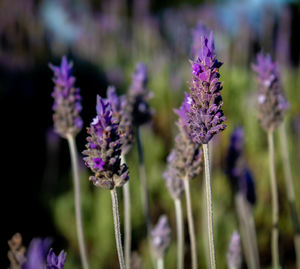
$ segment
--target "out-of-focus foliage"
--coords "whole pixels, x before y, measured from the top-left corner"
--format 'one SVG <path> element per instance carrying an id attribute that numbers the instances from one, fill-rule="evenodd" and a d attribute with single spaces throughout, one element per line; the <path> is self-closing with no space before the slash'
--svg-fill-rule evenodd
<path id="1" fill-rule="evenodd" d="M 285 46 L 292 47 L 287 41 L 285 27 L 291 31 L 292 11 L 280 1 L 280 8 L 273 10 L 269 4 L 264 6 L 261 28 L 254 27 L 243 13 L 235 18 L 235 32 L 230 32 L 222 16 L 228 16 L 221 3 L 192 6 L 184 5 L 159 9 L 156 2 L 134 0 L 129 7 L 123 0 L 103 1 L 64 1 L 53 0 L 33 1 L 1 0 L 0 5 L 0 64 L 6 68 L 24 70 L 42 62 L 47 66 L 49 58 L 68 54 L 75 59 L 87 61 L 104 73 L 109 84 L 114 84 L 120 93 L 125 93 L 129 86 L 136 62 L 142 61 L 148 66 L 149 80 L 148 89 L 155 94 L 150 103 L 155 111 L 152 123 L 142 128 L 142 136 L 145 156 L 152 223 L 156 223 L 160 214 L 167 214 L 172 231 L 172 240 L 165 259 L 165 268 L 176 268 L 176 229 L 174 205 L 162 177 L 168 155 L 177 131 L 175 124 L 176 116 L 172 109 L 179 107 L 183 98 L 183 92 L 188 90 L 187 81 L 191 80 L 190 54 L 191 32 L 199 20 L 214 31 L 217 55 L 224 64 L 220 70 L 224 88 L 222 92 L 227 128 L 223 133 L 214 137 L 212 144 L 212 185 L 216 254 L 218 268 L 226 268 L 226 249 L 232 232 L 238 228 L 230 185 L 224 173 L 224 162 L 231 132 L 239 124 L 245 129 L 245 158 L 256 180 L 257 200 L 254 210 L 261 262 L 265 269 L 270 262 L 271 208 L 266 134 L 259 125 L 256 114 L 256 86 L 250 66 L 256 52 L 263 49 L 275 55 L 282 55 L 277 45 L 282 44 L 285 57 L 277 57 L 281 65 L 283 87 L 290 105 L 285 122 L 287 126 L 296 197 L 300 197 L 299 175 L 300 171 L 299 136 L 293 124 L 296 117 L 300 112 L 300 69 L 297 65 L 299 53 L 286 53 Z M 118 268 L 112 217 L 110 195 L 108 191 L 96 188 L 88 180 L 88 171 L 82 166 L 81 178 L 84 225 L 91 268 Z M 77 246 L 71 174 L 56 174 L 57 180 L 65 187 L 51 188 L 53 196 L 42 201 L 51 212 L 57 231 L 63 238 L 68 256 L 65 269 L 80 269 L 79 255 Z M 137 148 L 135 144 L 126 158 L 130 173 L 130 184 L 132 200 L 133 249 L 142 259 L 145 268 L 152 268 L 142 211 L 140 185 L 138 174 Z M 293 234 L 286 196 L 278 138 L 276 133 L 276 165 L 278 174 L 280 213 L 279 229 L 280 235 L 280 259 L 285 268 L 294 268 Z M 205 255 L 203 231 L 203 173 L 191 182 L 193 209 L 199 256 L 199 268 L 205 268 Z M 186 268 L 190 266 L 190 257 L 187 225 L 185 231 L 186 254 L 185 258 Z M 118 190 L 121 218 L 123 214 L 122 189 Z M 94 114 L 95 106 L 82 108 Z M 82 81 L 81 92 L 89 91 Z M 76 73 L 77 80 L 81 80 L 81 73 Z M 96 96 L 86 95 L 90 98 L 96 102 Z M 151 13 L 152 3 L 156 11 Z M 300 198 L 296 204 L 300 210 Z M 83 150 L 84 143 L 77 146 Z M 99 89 L 99 94 L 104 93 L 104 89 Z M 49 75 L 47 83 L 52 83 Z M 86 127 L 91 118 L 84 123 Z M 297 9 L 296 5 L 289 8 Z"/>

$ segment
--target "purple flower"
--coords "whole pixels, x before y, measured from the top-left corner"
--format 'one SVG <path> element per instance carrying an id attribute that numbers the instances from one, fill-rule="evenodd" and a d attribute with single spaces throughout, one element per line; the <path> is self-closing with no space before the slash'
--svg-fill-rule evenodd
<path id="1" fill-rule="evenodd" d="M 47 260 L 46 269 L 63 269 L 64 265 L 65 264 L 67 255 L 66 254 L 63 250 L 60 252 L 58 256 L 57 257 L 51 248 L 47 256 Z"/>
<path id="2" fill-rule="evenodd" d="M 48 239 L 44 239 L 36 238 L 31 241 L 27 253 L 27 262 L 22 265 L 22 269 L 40 269 L 44 268 L 45 264 L 45 259 L 48 251 L 51 244 L 51 241 Z"/>
<path id="3" fill-rule="evenodd" d="M 119 187 L 125 184 L 129 178 L 127 164 L 121 164 L 121 157 L 120 159 L 122 145 L 120 136 L 118 132 L 118 127 L 119 125 L 117 119 L 113 117 L 112 107 L 110 103 L 99 96 L 97 96 L 97 104 L 96 108 L 97 114 L 87 131 L 89 135 L 87 138 L 86 150 L 82 153 L 87 156 L 84 159 L 86 166 L 90 168 L 94 174 L 90 179 L 94 184 L 94 185 L 102 187 L 106 189 L 112 189 L 115 187 Z"/>
<path id="4" fill-rule="evenodd" d="M 192 43 L 191 52 L 192 56 L 196 59 L 198 57 L 198 53 L 200 50 L 202 46 L 202 40 L 203 36 L 208 36 L 209 34 L 209 32 L 205 25 L 200 21 L 199 21 L 197 25 L 192 31 Z"/>
<path id="5" fill-rule="evenodd" d="M 111 86 L 109 86 L 107 90 L 107 101 L 111 104 L 113 117 L 117 119 L 119 123 L 118 132 L 120 136 L 121 140 L 122 148 L 122 153 L 124 154 L 128 153 L 131 148 L 133 142 L 133 138 L 132 119 L 130 112 L 129 114 L 127 108 L 128 102 L 127 98 L 124 95 L 120 96 L 117 95 L 115 87 Z"/>
<path id="6" fill-rule="evenodd" d="M 171 240 L 171 235 L 170 237 L 171 231 L 168 222 L 167 218 L 164 214 L 159 218 L 158 222 L 151 232 L 151 236 L 152 240 L 151 239 L 152 245 L 152 249 L 156 258 L 158 259 L 163 257 L 169 245 Z"/>
<path id="7" fill-rule="evenodd" d="M 133 73 L 132 83 L 129 90 L 128 103 L 128 112 L 132 117 L 132 121 L 134 125 L 139 126 L 144 124 L 150 121 L 153 113 L 149 106 L 148 101 L 152 96 L 150 92 L 146 89 L 148 79 L 147 74 L 147 70 L 146 66 L 142 63 L 138 63 L 135 70 L 134 75 Z"/>
<path id="8" fill-rule="evenodd" d="M 242 127 L 236 127 L 232 134 L 230 143 L 226 159 L 226 167 L 225 172 L 230 180 L 231 185 L 234 191 L 242 193 L 243 195 L 250 204 L 255 204 L 256 200 L 255 183 L 252 175 L 248 167 L 245 162 L 243 155 L 244 139 L 244 133 Z"/>
<path id="9" fill-rule="evenodd" d="M 256 63 L 252 65 L 253 70 L 257 73 L 258 89 L 258 117 L 263 127 L 266 131 L 273 130 L 282 122 L 283 117 L 284 113 L 288 108 L 289 106 L 285 99 L 281 88 L 279 70 L 276 62 L 273 62 L 269 54 L 265 55 L 261 53 L 258 53 Z"/>
<path id="10" fill-rule="evenodd" d="M 174 200 L 179 199 L 180 199 L 184 191 L 184 184 L 183 179 L 180 174 L 176 166 L 177 159 L 176 152 L 175 150 L 172 150 L 167 160 L 167 168 L 165 172 L 163 173 L 163 177 L 166 181 L 166 185 L 171 195 Z"/>
<path id="11" fill-rule="evenodd" d="M 74 86 L 75 82 L 75 78 L 72 74 L 72 63 L 68 63 L 67 58 L 63 56 L 60 66 L 54 66 L 51 64 L 48 66 L 53 70 L 54 74 L 53 80 L 55 84 L 54 90 L 52 94 L 54 101 L 53 107 L 54 113 L 53 118 L 54 122 L 54 126 L 57 133 L 63 137 L 67 137 L 69 135 L 76 136 L 82 128 L 83 123 L 81 117 L 79 115 L 82 109 L 80 102 L 81 101 L 81 97 L 79 93 L 79 89 Z"/>
<path id="12" fill-rule="evenodd" d="M 226 256 L 228 268 L 231 269 L 237 269 L 241 268 L 242 259 L 241 248 L 241 243 L 239 234 L 236 230 L 232 235 L 228 248 Z"/>
<path id="13" fill-rule="evenodd" d="M 212 138 L 216 134 L 225 129 L 226 125 L 224 124 L 225 118 L 221 109 L 223 103 L 220 91 L 222 90 L 222 83 L 218 81 L 220 76 L 219 71 L 219 67 L 223 64 L 216 59 L 214 48 L 214 42 L 212 33 L 208 36 L 202 36 L 201 41 L 202 46 L 201 47 L 198 54 L 198 58 L 192 63 L 192 73 L 193 77 L 190 86 L 192 102 L 190 110 L 186 116 L 187 125 L 186 127 L 191 138 L 195 144 L 207 144 Z"/>

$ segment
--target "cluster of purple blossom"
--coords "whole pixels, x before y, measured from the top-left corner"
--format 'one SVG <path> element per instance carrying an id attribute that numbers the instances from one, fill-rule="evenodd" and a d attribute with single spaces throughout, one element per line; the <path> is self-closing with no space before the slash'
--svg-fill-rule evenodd
<path id="1" fill-rule="evenodd" d="M 210 258 L 210 268 L 216 268 L 212 219 L 212 200 L 210 186 L 210 163 L 207 144 L 219 133 L 227 127 L 224 123 L 226 119 L 222 110 L 223 103 L 221 93 L 223 88 L 219 71 L 222 63 L 216 58 L 213 34 L 200 24 L 194 32 L 194 42 L 192 50 L 195 59 L 191 62 L 192 70 L 192 79 L 189 85 L 190 92 L 186 93 L 182 105 L 175 112 L 178 116 L 177 124 L 178 132 L 175 138 L 174 146 L 167 159 L 167 166 L 163 175 L 168 189 L 176 204 L 185 193 L 187 200 L 188 219 L 193 269 L 197 269 L 197 258 L 189 189 L 189 181 L 200 174 L 203 160 L 205 164 L 208 229 Z M 149 105 L 151 94 L 147 89 L 147 70 L 144 64 L 138 63 L 134 72 L 131 86 L 127 95 L 118 96 L 115 88 L 111 86 L 107 88 L 107 99 L 97 96 L 96 115 L 87 129 L 86 148 L 83 152 L 85 165 L 92 171 L 93 175 L 89 178 L 95 186 L 110 190 L 112 194 L 116 239 L 121 269 L 125 268 L 120 237 L 117 202 L 115 188 L 124 186 L 129 180 L 129 169 L 124 160 L 125 155 L 129 152 L 134 141 L 135 130 L 152 119 L 153 112 Z M 53 119 L 56 132 L 64 138 L 75 138 L 84 125 L 80 115 L 81 109 L 79 89 L 75 87 L 75 79 L 72 75 L 72 64 L 67 62 L 67 58 L 63 56 L 60 67 L 49 65 L 54 73 L 54 79 L 55 87 L 52 95 L 54 99 L 53 112 Z M 281 88 L 278 68 L 269 55 L 259 54 L 253 68 L 257 72 L 259 89 L 258 102 L 259 119 L 264 129 L 268 132 L 273 132 L 282 122 L 284 113 L 288 107 Z M 225 171 L 229 178 L 236 197 L 237 208 L 243 208 L 244 212 L 238 212 L 242 224 L 245 219 L 252 217 L 251 207 L 255 205 L 256 198 L 254 181 L 249 168 L 243 155 L 244 139 L 244 133 L 242 128 L 238 127 L 233 132 L 229 146 Z M 11 253 L 16 252 L 12 257 L 20 264 L 22 269 L 62 269 L 66 261 L 66 254 L 63 250 L 57 257 L 50 247 L 49 240 L 33 239 L 25 258 L 23 248 L 20 253 L 11 247 Z M 243 232 L 241 236 L 235 231 L 229 245 L 227 256 L 227 263 L 229 268 L 241 268 L 242 259 L 240 241 L 243 243 L 243 248 L 249 268 L 253 268 L 252 259 L 258 264 L 255 243 L 251 241 L 248 246 Z M 170 230 L 167 218 L 164 214 L 150 233 L 152 248 L 155 257 L 160 263 L 171 241 Z M 246 225 L 241 230 L 254 236 L 255 228 Z M 179 256 L 183 255 L 183 245 L 178 252 Z M 275 248 L 273 255 L 278 255 Z"/>

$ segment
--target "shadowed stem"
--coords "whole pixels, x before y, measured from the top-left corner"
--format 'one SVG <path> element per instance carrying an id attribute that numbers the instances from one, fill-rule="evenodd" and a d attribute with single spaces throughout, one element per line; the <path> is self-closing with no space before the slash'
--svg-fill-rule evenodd
<path id="1" fill-rule="evenodd" d="M 272 263 L 273 269 L 278 269 L 279 267 L 279 257 L 278 238 L 279 234 L 278 229 L 279 209 L 278 202 L 278 196 L 277 187 L 276 176 L 275 167 L 274 152 L 274 148 L 273 131 L 270 130 L 268 133 L 269 155 L 269 163 L 271 186 L 272 208 L 272 259 Z"/>
<path id="2" fill-rule="evenodd" d="M 157 269 L 164 269 L 164 262 L 163 258 L 159 258 L 157 261 Z"/>
<path id="3" fill-rule="evenodd" d="M 184 237 L 183 220 L 182 209 L 181 200 L 178 198 L 174 200 L 175 206 L 176 218 L 177 238 L 177 268 L 179 269 L 183 269 L 184 267 Z"/>
<path id="4" fill-rule="evenodd" d="M 149 239 L 151 229 L 151 225 L 149 209 L 149 203 L 147 185 L 147 180 L 145 168 L 143 151 L 140 132 L 140 127 L 136 127 L 136 135 L 138 151 L 139 163 L 139 175 L 141 182 L 141 193 L 144 217 L 145 217 L 147 230 L 147 236 Z"/>
<path id="5" fill-rule="evenodd" d="M 191 248 L 192 263 L 192 267 L 193 269 L 197 269 L 198 267 L 197 255 L 196 242 L 195 234 L 194 223 L 192 212 L 191 196 L 190 191 L 190 185 L 189 181 L 186 176 L 184 180 L 184 181 L 186 200 L 187 210 L 188 224 L 190 240 Z"/>
<path id="6" fill-rule="evenodd" d="M 124 245 L 125 258 L 126 268 L 130 269 L 131 261 L 131 220 L 130 195 L 130 181 L 128 181 L 123 187 L 124 209 L 124 233 L 125 231 L 124 240 Z M 125 157 L 122 153 L 121 158 L 123 163 L 125 163 Z"/>
<path id="7" fill-rule="evenodd" d="M 215 269 L 216 268 L 215 249 L 214 245 L 213 226 L 213 212 L 212 207 L 211 186 L 210 165 L 210 164 L 208 148 L 208 144 L 203 144 L 204 159 L 205 167 L 205 176 L 206 180 L 205 181 L 206 191 L 206 195 L 207 215 L 207 219 L 208 235 L 209 243 L 210 257 L 210 261 L 211 269 Z"/>
<path id="8" fill-rule="evenodd" d="M 77 234 L 80 252 L 81 261 L 83 269 L 87 269 L 89 268 L 88 263 L 85 244 L 82 221 L 81 206 L 80 184 L 79 176 L 78 161 L 77 154 L 77 150 L 76 146 L 75 139 L 72 135 L 68 135 L 67 138 L 69 146 L 72 165 L 72 169 L 74 186 L 74 192 L 75 210 L 76 222 Z"/>
<path id="9" fill-rule="evenodd" d="M 299 219 L 297 211 L 296 204 L 295 194 L 291 168 L 290 163 L 288 149 L 288 145 L 285 125 L 282 123 L 279 128 L 279 132 L 281 148 L 283 165 L 285 178 L 285 182 L 288 201 L 289 201 L 291 216 L 292 221 L 294 230 L 294 241 L 297 263 L 297 268 L 300 269 L 300 230 Z"/>
<path id="10" fill-rule="evenodd" d="M 121 269 L 125 269 L 126 268 L 125 263 L 123 252 L 122 244 L 121 240 L 120 225 L 119 215 L 118 202 L 117 193 L 115 188 L 110 191 L 111 195 L 112 202 L 113 216 L 114 225 L 116 244 L 117 248 L 118 256 L 120 267 Z"/>

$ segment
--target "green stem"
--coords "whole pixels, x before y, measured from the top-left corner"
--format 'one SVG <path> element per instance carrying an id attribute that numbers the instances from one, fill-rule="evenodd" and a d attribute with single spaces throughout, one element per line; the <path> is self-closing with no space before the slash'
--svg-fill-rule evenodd
<path id="1" fill-rule="evenodd" d="M 164 262 L 163 258 L 159 258 L 157 261 L 157 269 L 164 269 Z"/>
<path id="2" fill-rule="evenodd" d="M 274 153 L 274 148 L 273 131 L 269 131 L 268 133 L 269 155 L 269 161 L 270 177 L 272 204 L 272 258 L 272 264 L 274 269 L 278 269 L 279 267 L 279 255 L 278 238 L 279 234 L 278 229 L 279 211 L 278 200 L 278 196 L 276 178 L 275 166 Z"/>
<path id="3" fill-rule="evenodd" d="M 235 197 L 236 208 L 239 221 L 239 225 L 240 229 L 242 242 L 245 253 L 245 257 L 248 269 L 258 269 L 259 267 L 259 263 L 256 256 L 255 250 L 256 246 L 255 247 L 254 242 L 256 242 L 256 239 L 253 239 L 253 232 L 251 232 L 250 223 L 249 212 L 250 214 L 249 209 L 247 203 L 245 199 L 241 193 L 237 193 Z"/>
<path id="4" fill-rule="evenodd" d="M 296 206 L 296 201 L 291 167 L 289 158 L 287 137 L 286 130 L 284 123 L 282 123 L 279 129 L 280 142 L 281 146 L 282 157 L 285 179 L 286 190 L 290 208 L 291 216 L 292 221 L 294 230 L 294 241 L 297 263 L 297 268 L 300 269 L 300 230 L 299 219 Z"/>
<path id="5" fill-rule="evenodd" d="M 190 240 L 191 248 L 192 263 L 192 267 L 193 269 L 197 269 L 198 267 L 197 255 L 196 242 L 195 231 L 194 226 L 194 222 L 192 212 L 192 205 L 191 201 L 190 186 L 189 181 L 186 177 L 184 180 L 185 191 L 186 199 L 187 210 L 188 224 Z"/>
<path id="6" fill-rule="evenodd" d="M 151 225 L 149 209 L 149 203 L 147 185 L 147 179 L 146 174 L 144 161 L 144 157 L 141 139 L 140 131 L 140 127 L 136 127 L 136 135 L 138 151 L 139 163 L 139 174 L 141 182 L 141 192 L 143 211 L 146 222 L 147 232 L 147 236 L 149 237 L 151 229 Z"/>
<path id="7" fill-rule="evenodd" d="M 118 256 L 120 267 L 121 269 L 125 269 L 126 268 L 125 263 L 123 252 L 122 244 L 121 240 L 120 225 L 119 215 L 118 202 L 117 193 L 115 188 L 110 191 L 111 195 L 112 202 L 113 216 L 114 223 L 115 237 L 117 249 Z"/>
<path id="8" fill-rule="evenodd" d="M 78 163 L 77 152 L 76 146 L 75 139 L 72 135 L 68 135 L 67 138 L 69 146 L 72 165 L 72 169 L 74 186 L 74 192 L 75 212 L 76 220 L 77 234 L 79 246 L 81 260 L 82 266 L 84 269 L 88 269 L 89 268 L 88 263 L 84 237 L 82 221 L 81 206 L 80 184 L 79 175 Z"/>
<path id="9" fill-rule="evenodd" d="M 181 200 L 177 198 L 177 199 L 174 200 L 175 206 L 176 218 L 177 238 L 177 269 L 183 269 L 184 267 L 184 237 L 183 220 L 182 209 Z"/>
<path id="10" fill-rule="evenodd" d="M 210 164 L 208 148 L 208 144 L 203 144 L 204 157 L 205 169 L 205 176 L 206 180 L 205 181 L 206 191 L 207 219 L 208 235 L 209 243 L 210 257 L 210 261 L 211 269 L 216 269 L 215 249 L 214 245 L 213 226 L 213 216 L 211 188 Z"/>
<path id="11" fill-rule="evenodd" d="M 125 248 L 124 246 L 125 258 L 126 268 L 130 268 L 131 266 L 131 220 L 130 195 L 130 181 L 128 181 L 123 187 L 124 207 L 124 230 L 125 234 L 124 238 L 124 242 Z M 122 153 L 121 158 L 123 163 L 125 163 L 125 157 Z"/>

